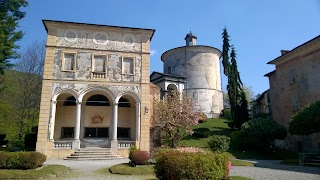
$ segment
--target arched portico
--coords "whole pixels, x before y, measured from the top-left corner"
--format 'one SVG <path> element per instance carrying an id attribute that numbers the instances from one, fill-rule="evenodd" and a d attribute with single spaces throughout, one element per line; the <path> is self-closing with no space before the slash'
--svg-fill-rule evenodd
<path id="1" fill-rule="evenodd" d="M 75 149 L 82 147 L 96 146 L 101 147 L 110 147 L 115 149 L 119 147 L 127 146 L 135 142 L 139 141 L 140 135 L 140 112 L 141 110 L 139 97 L 134 92 L 125 92 L 121 93 L 116 96 L 108 89 L 100 87 L 102 88 L 92 88 L 84 90 L 79 94 L 72 90 L 61 90 L 52 97 L 51 113 L 49 133 L 51 141 L 60 142 L 72 142 L 72 148 Z"/>

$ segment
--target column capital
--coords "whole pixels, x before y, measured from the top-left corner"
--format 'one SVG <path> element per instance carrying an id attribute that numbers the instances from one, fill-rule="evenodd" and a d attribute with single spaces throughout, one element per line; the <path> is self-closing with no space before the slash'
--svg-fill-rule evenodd
<path id="1" fill-rule="evenodd" d="M 112 103 L 112 106 L 116 106 L 120 103 Z"/>
<path id="2" fill-rule="evenodd" d="M 52 105 L 53 104 L 56 104 L 57 103 L 56 99 L 55 101 L 51 100 Z"/>
<path id="3" fill-rule="evenodd" d="M 141 105 L 140 104 L 140 102 L 134 104 L 137 106 Z"/>
<path id="4" fill-rule="evenodd" d="M 82 102 L 80 101 L 76 101 L 76 104 L 82 104 Z"/>

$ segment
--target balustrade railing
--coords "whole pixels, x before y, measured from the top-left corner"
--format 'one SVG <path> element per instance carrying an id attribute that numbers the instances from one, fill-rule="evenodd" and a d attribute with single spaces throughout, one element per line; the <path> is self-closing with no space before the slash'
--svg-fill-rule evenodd
<path id="1" fill-rule="evenodd" d="M 92 72 L 92 78 L 97 79 L 105 79 L 106 77 L 106 73 L 104 72 Z"/>
<path id="2" fill-rule="evenodd" d="M 131 145 L 132 146 L 135 145 L 135 141 L 118 141 L 118 149 L 129 149 Z"/>
<path id="3" fill-rule="evenodd" d="M 72 149 L 72 142 L 54 142 L 53 147 L 55 149 Z"/>

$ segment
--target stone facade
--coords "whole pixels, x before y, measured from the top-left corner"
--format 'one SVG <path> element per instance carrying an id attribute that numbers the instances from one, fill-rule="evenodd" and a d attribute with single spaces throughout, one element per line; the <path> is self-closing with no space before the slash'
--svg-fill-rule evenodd
<path id="1" fill-rule="evenodd" d="M 284 126 L 288 127 L 289 122 L 292 115 L 308 104 L 320 99 L 320 36 L 319 36 L 297 47 L 290 51 L 281 51 L 282 55 L 267 63 L 275 65 L 275 70 L 265 75 L 269 78 L 271 106 L 273 119 Z M 301 151 L 320 151 L 320 134 L 318 133 L 304 137 L 300 136 L 289 136 L 287 139 L 288 144 L 287 145 L 289 148 Z"/>
<path id="2" fill-rule="evenodd" d="M 253 118 L 260 117 L 272 117 L 271 105 L 270 96 L 270 90 L 268 89 L 259 96 L 256 100 L 252 102 L 252 106 L 251 115 Z"/>
<path id="3" fill-rule="evenodd" d="M 44 153 L 50 158 L 63 158 L 70 154 L 77 148 L 90 146 L 109 147 L 116 151 L 123 148 L 128 148 L 132 143 L 141 149 L 148 150 L 150 145 L 150 114 L 146 111 L 152 107 L 151 102 L 149 69 L 150 65 L 150 42 L 155 31 L 151 29 L 133 28 L 79 23 L 43 20 L 44 25 L 48 34 L 46 48 L 46 52 L 40 110 L 37 146 L 37 151 Z"/>
<path id="4" fill-rule="evenodd" d="M 160 80 L 156 73 L 153 73 L 150 80 L 161 87 L 163 92 L 167 92 L 169 88 L 176 87 L 173 89 L 186 93 L 190 98 L 191 96 L 193 100 L 197 105 L 197 109 L 199 109 L 209 117 L 217 117 L 221 112 L 223 108 L 223 95 L 221 89 L 220 60 L 221 52 L 216 48 L 208 46 L 196 45 L 196 36 L 190 32 L 186 38 L 186 46 L 178 47 L 167 51 L 162 54 L 161 59 L 164 63 L 164 67 L 163 80 Z"/>

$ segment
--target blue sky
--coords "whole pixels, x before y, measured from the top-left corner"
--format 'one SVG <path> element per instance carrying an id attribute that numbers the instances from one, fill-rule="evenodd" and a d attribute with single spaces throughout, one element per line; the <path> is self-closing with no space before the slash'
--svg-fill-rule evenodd
<path id="1" fill-rule="evenodd" d="M 19 43 L 22 51 L 35 41 L 41 41 L 46 39 L 46 33 L 41 20 L 46 19 L 77 22 L 157 29 L 151 43 L 152 54 L 150 71 L 164 71 L 160 57 L 162 53 L 169 49 L 185 45 L 184 37 L 190 30 L 198 36 L 197 44 L 213 46 L 221 50 L 222 45 L 221 30 L 226 26 L 231 37 L 231 43 L 235 46 L 238 56 L 237 60 L 241 78 L 244 84 L 252 87 L 255 94 L 260 93 L 269 88 L 268 78 L 262 76 L 273 70 L 275 66 L 265 64 L 269 61 L 279 56 L 281 49 L 290 50 L 320 34 L 320 0 L 270 0 L 266 1 L 248 0 L 201 0 L 197 1 L 185 0 L 161 0 L 157 1 L 145 0 L 56 0 L 29 0 L 29 6 L 24 10 L 28 13 L 25 18 L 20 21 L 20 29 L 24 31 L 25 35 Z M 223 89 L 226 85 L 226 78 L 223 76 Z"/>

